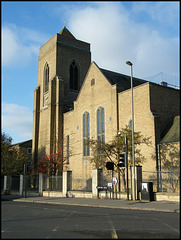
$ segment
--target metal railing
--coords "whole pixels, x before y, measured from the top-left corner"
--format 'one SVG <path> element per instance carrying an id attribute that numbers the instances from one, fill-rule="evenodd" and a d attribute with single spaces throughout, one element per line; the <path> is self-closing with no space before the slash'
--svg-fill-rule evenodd
<path id="1" fill-rule="evenodd" d="M 62 175 L 56 176 L 51 176 L 43 175 L 43 190 L 48 191 L 60 191 L 61 193 L 62 189 Z"/>
<path id="2" fill-rule="evenodd" d="M 92 178 L 86 179 L 82 178 L 78 178 L 75 176 L 73 176 L 72 179 L 72 189 L 70 190 L 75 191 L 79 191 L 92 192 Z"/>
<path id="3" fill-rule="evenodd" d="M 142 174 L 142 182 L 153 182 L 153 185 L 154 191 L 162 192 L 177 193 L 179 192 L 180 188 L 180 171 L 176 170 L 178 171 L 143 171 Z"/>

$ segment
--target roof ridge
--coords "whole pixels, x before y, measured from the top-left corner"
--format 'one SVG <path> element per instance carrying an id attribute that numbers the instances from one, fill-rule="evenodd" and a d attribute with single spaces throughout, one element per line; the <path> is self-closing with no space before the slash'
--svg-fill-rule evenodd
<path id="1" fill-rule="evenodd" d="M 73 35 L 66 27 L 65 25 L 64 28 L 58 33 L 61 35 L 74 39 L 76 39 Z"/>
<path id="2" fill-rule="evenodd" d="M 121 73 L 110 70 L 105 69 L 101 68 L 99 69 L 101 70 L 113 73 L 119 75 L 124 76 L 130 78 L 130 75 L 128 75 Z M 133 76 L 133 79 L 136 79 L 141 80 L 145 82 L 150 82 L 146 80 L 145 79 Z"/>

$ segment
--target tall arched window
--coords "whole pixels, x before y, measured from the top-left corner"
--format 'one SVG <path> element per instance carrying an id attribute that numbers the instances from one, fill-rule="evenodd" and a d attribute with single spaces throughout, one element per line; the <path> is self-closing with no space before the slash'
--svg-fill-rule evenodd
<path id="1" fill-rule="evenodd" d="M 48 91 L 49 89 L 49 67 L 47 63 L 46 62 L 44 69 L 44 85 L 43 89 L 44 93 Z"/>
<path id="2" fill-rule="evenodd" d="M 83 156 L 90 156 L 90 147 L 89 143 L 90 131 L 90 122 L 89 113 L 87 112 L 86 111 L 83 115 Z"/>
<path id="3" fill-rule="evenodd" d="M 103 142 L 101 143 L 105 143 L 105 117 L 104 108 L 100 107 L 97 111 L 97 137 L 98 141 Z M 104 153 L 100 151 L 99 151 L 98 155 L 99 153 L 99 155 Z"/>
<path id="4" fill-rule="evenodd" d="M 72 90 L 78 90 L 79 88 L 79 71 L 78 66 L 75 60 L 73 60 L 70 66 L 69 72 L 70 76 L 70 80 L 69 82 L 71 91 Z"/>

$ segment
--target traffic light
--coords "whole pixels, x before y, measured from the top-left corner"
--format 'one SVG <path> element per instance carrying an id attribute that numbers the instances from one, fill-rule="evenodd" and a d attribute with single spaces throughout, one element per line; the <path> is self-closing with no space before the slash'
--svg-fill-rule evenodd
<path id="1" fill-rule="evenodd" d="M 114 163 L 112 162 L 107 162 L 106 165 L 107 170 L 114 170 Z"/>
<path id="2" fill-rule="evenodd" d="M 126 153 L 123 153 L 118 156 L 120 156 L 119 163 L 116 165 L 121 168 L 126 168 Z"/>

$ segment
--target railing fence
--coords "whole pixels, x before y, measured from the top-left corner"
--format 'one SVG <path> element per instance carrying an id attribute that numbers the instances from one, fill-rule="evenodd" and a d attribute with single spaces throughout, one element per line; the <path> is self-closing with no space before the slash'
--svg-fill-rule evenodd
<path id="1" fill-rule="evenodd" d="M 62 192 L 65 196 L 67 191 L 92 192 L 95 197 L 97 187 L 107 187 L 114 183 L 113 178 L 112 171 L 103 172 L 95 169 L 97 172 L 86 178 L 74 174 L 70 171 L 64 172 L 57 176 L 49 176 L 42 174 L 37 175 L 33 176 L 22 175 L 17 177 L 5 176 L 3 180 L 1 177 L 1 191 L 11 192 L 17 192 L 21 195 L 24 193 L 29 192 L 41 194 L 45 191 L 55 191 Z M 153 182 L 153 192 L 158 192 L 179 193 L 180 189 L 180 171 L 142 171 L 142 182 L 148 182 Z M 112 189 L 113 191 L 122 193 L 126 192 L 125 183 L 124 177 L 120 176 L 120 180 Z M 131 193 L 131 175 L 129 171 L 129 193 Z M 111 188 L 107 189 L 110 193 Z M 125 174 L 122 172 L 123 176 Z M 118 176 L 116 175 L 118 181 Z M 140 179 L 139 182 L 141 183 Z"/>
<path id="2" fill-rule="evenodd" d="M 154 190 L 154 191 L 174 193 L 178 193 L 180 188 L 180 171 L 143 171 L 142 174 L 142 182 L 153 182 Z"/>
<path id="3" fill-rule="evenodd" d="M 46 191 L 60 191 L 61 193 L 62 189 L 62 174 L 58 176 L 51 176 L 43 175 L 43 190 Z"/>
<path id="4" fill-rule="evenodd" d="M 73 175 L 72 178 L 72 189 L 70 190 L 75 191 L 79 191 L 92 192 L 92 179 L 91 177 L 87 179 L 85 178 L 76 178 L 78 177 Z"/>

